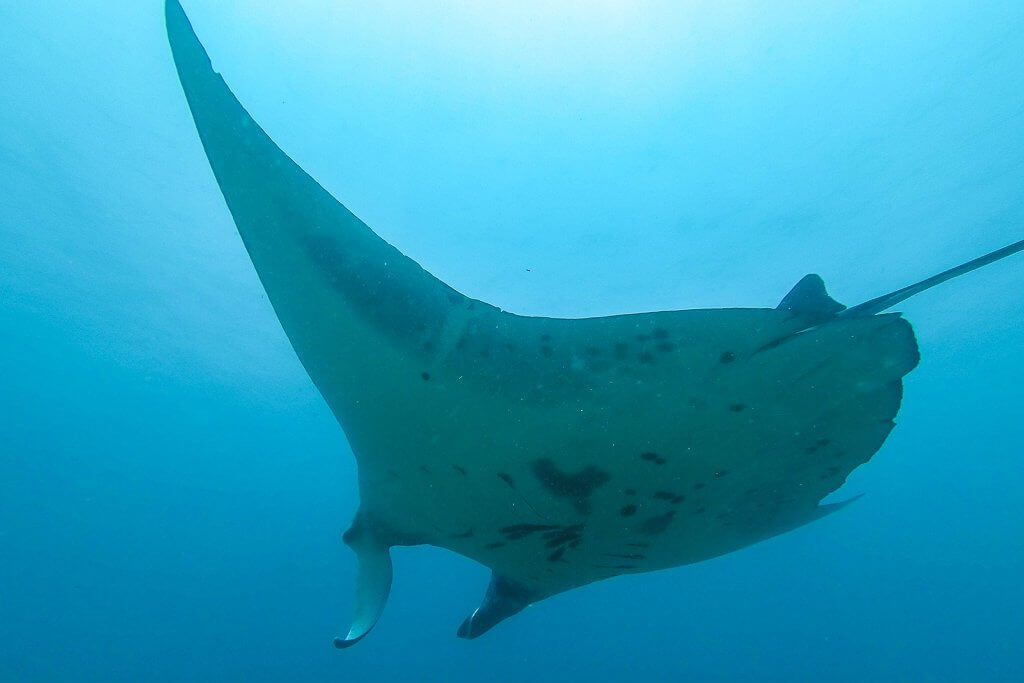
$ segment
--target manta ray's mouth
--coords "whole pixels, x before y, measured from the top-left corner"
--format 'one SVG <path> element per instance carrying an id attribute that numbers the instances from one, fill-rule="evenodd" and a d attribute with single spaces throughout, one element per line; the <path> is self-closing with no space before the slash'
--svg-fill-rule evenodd
<path id="1" fill-rule="evenodd" d="M 879 449 L 892 428 L 902 398 L 902 379 L 919 361 L 910 324 L 885 310 L 923 290 L 1024 249 L 1024 240 L 933 277 L 847 309 L 829 297 L 819 276 L 807 275 L 775 308 L 670 311 L 581 319 L 522 317 L 462 295 L 380 238 L 293 162 L 259 127 L 217 74 L 177 0 L 166 0 L 166 20 L 175 64 L 204 148 L 241 238 L 284 330 L 303 365 L 341 423 L 358 460 L 361 503 L 356 525 L 345 537 L 359 561 L 353 626 L 337 647 L 349 647 L 369 633 L 384 607 L 391 585 L 390 546 L 428 542 L 476 559 L 491 568 L 494 574 L 482 605 L 462 623 L 457 635 L 473 639 L 534 601 L 601 579 L 679 565 L 726 553 L 819 518 L 839 507 L 818 504 Z"/>

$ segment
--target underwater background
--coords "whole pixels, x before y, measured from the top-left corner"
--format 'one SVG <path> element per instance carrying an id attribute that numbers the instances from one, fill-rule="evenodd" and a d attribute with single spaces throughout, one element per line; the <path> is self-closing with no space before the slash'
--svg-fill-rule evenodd
<path id="1" fill-rule="evenodd" d="M 337 652 L 330 641 L 347 628 L 356 562 L 339 538 L 358 505 L 354 462 L 343 434 L 291 351 L 232 224 L 196 135 L 167 46 L 161 1 L 0 2 L 0 666 L 0 680 L 701 681 L 1024 680 L 1024 409 L 1024 256 L 1017 255 L 899 305 L 916 330 L 923 361 L 907 378 L 898 425 L 875 459 L 855 472 L 834 499 L 867 494 L 841 513 L 772 540 L 702 564 L 608 580 L 544 600 L 474 642 L 455 639 L 457 625 L 479 602 L 490 572 L 463 557 L 432 547 L 396 548 L 392 598 L 377 628 L 354 649 Z M 183 3 L 214 62 L 245 106 L 283 149 L 378 233 L 457 290 L 521 314 L 572 317 L 699 307 L 773 307 L 804 273 L 820 272 L 834 297 L 850 306 L 1023 238 L 1024 227 L 1024 2 L 1002 2 L 475 2 L 192 0 Z"/>

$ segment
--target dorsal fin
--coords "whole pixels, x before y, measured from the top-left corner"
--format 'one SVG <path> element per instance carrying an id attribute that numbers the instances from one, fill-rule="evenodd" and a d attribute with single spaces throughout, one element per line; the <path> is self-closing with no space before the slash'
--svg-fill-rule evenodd
<path id="1" fill-rule="evenodd" d="M 801 279 L 790 291 L 777 306 L 777 310 L 787 310 L 821 321 L 832 317 L 847 307 L 828 296 L 822 277 L 816 274 L 808 274 Z"/>

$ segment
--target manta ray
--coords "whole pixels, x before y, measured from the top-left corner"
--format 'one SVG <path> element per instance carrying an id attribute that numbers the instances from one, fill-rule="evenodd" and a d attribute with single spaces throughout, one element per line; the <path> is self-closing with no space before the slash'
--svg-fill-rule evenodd
<path id="1" fill-rule="evenodd" d="M 166 0 L 166 22 L 174 63 L 205 152 L 238 232 L 283 329 L 304 368 L 342 427 L 358 463 L 360 506 L 343 538 L 358 559 L 354 614 L 349 632 L 334 645 L 348 648 L 368 634 L 384 608 L 392 584 L 391 546 L 429 544 L 449 549 L 493 570 L 482 604 L 459 626 L 458 636 L 473 639 L 534 602 L 603 579 L 685 565 L 728 553 L 826 516 L 848 503 L 820 503 L 884 444 L 902 400 L 902 379 L 920 360 L 911 324 L 890 308 L 921 291 L 1024 249 L 1024 240 L 899 290 L 848 308 L 829 297 L 819 275 L 807 275 L 773 308 L 678 310 L 574 319 L 519 316 L 456 291 L 375 234 L 282 151 L 250 116 L 215 70 L 177 0 Z"/>

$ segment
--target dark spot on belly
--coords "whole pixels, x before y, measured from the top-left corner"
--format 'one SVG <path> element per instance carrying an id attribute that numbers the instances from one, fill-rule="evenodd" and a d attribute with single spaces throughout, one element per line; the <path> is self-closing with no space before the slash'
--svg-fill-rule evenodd
<path id="1" fill-rule="evenodd" d="M 540 335 L 541 342 L 548 342 L 551 340 L 551 336 L 548 334 L 544 334 Z"/>
<path id="2" fill-rule="evenodd" d="M 695 511 L 696 514 L 702 514 L 708 509 L 704 506 L 699 506 Z"/>
<path id="3" fill-rule="evenodd" d="M 552 548 L 569 543 L 579 539 L 582 529 L 582 525 L 575 525 L 554 530 L 548 531 L 542 534 L 543 538 L 547 539 L 544 545 L 547 548 Z"/>
<path id="4" fill-rule="evenodd" d="M 456 304 L 460 302 L 462 298 L 459 294 L 449 294 L 448 301 L 453 304 Z"/>
<path id="5" fill-rule="evenodd" d="M 419 468 L 420 471 L 426 474 L 431 474 L 431 470 L 426 466 L 424 465 L 420 465 Z"/>
<path id="6" fill-rule="evenodd" d="M 659 456 L 655 453 L 651 452 L 643 452 L 640 456 L 643 460 L 652 461 L 656 460 Z"/>
<path id="7" fill-rule="evenodd" d="M 719 470 L 714 473 L 715 478 L 722 478 L 728 475 L 728 470 Z"/>
<path id="8" fill-rule="evenodd" d="M 485 548 L 490 549 L 496 549 L 506 545 L 504 541 L 495 541 L 485 545 Z"/>
<path id="9" fill-rule="evenodd" d="M 785 342 L 796 337 L 796 335 L 788 335 L 770 341 L 758 348 L 756 353 L 759 353 L 776 348 Z"/>
<path id="10" fill-rule="evenodd" d="M 748 488 L 744 493 L 744 495 L 750 496 L 756 493 L 758 489 L 756 488 Z"/>
<path id="11" fill-rule="evenodd" d="M 645 548 L 649 547 L 649 543 L 635 542 L 633 543 L 628 543 L 625 545 L 632 547 Z"/>
<path id="12" fill-rule="evenodd" d="M 599 348 L 591 346 L 586 348 L 585 353 L 589 356 L 595 357 L 601 355 L 601 351 Z"/>
<path id="13" fill-rule="evenodd" d="M 546 345 L 541 347 L 541 352 L 545 357 L 549 357 L 552 356 L 553 352 L 551 347 Z"/>
<path id="14" fill-rule="evenodd" d="M 669 334 L 668 330 L 661 328 L 655 328 L 652 333 L 655 338 L 660 339 L 664 339 L 668 338 Z"/>
<path id="15" fill-rule="evenodd" d="M 434 349 L 434 343 L 431 341 L 426 341 L 423 343 L 423 347 L 424 351 L 428 352 L 432 352 Z"/>
<path id="16" fill-rule="evenodd" d="M 835 466 L 829 466 L 821 476 L 822 479 L 826 479 L 834 476 L 840 472 L 840 468 Z"/>
<path id="17" fill-rule="evenodd" d="M 543 525 L 537 524 L 523 523 L 500 528 L 498 532 L 505 536 L 507 540 L 518 540 L 537 532 L 564 528 L 557 525 Z"/>
<path id="18" fill-rule="evenodd" d="M 577 537 L 570 541 L 568 545 L 569 545 L 569 547 L 574 549 L 578 547 L 579 546 L 581 542 L 581 538 Z"/>
<path id="19" fill-rule="evenodd" d="M 695 490 L 699 490 L 705 488 L 705 484 L 701 482 L 696 482 L 693 487 Z"/>
<path id="20" fill-rule="evenodd" d="M 458 472 L 464 476 L 468 474 L 467 470 L 459 465 L 453 464 L 452 467 L 454 469 Z"/>
<path id="21" fill-rule="evenodd" d="M 674 345 L 670 342 L 661 342 L 657 344 L 656 349 L 660 352 L 666 353 L 670 352 L 674 350 Z"/>
<path id="22" fill-rule="evenodd" d="M 721 363 L 726 364 L 732 363 L 736 357 L 735 353 L 732 351 L 726 351 L 721 354 L 719 359 Z"/>
<path id="23" fill-rule="evenodd" d="M 618 342 L 613 346 L 614 351 L 614 355 L 619 359 L 624 359 L 628 356 L 628 352 L 629 348 L 627 343 L 623 342 Z"/>
<path id="24" fill-rule="evenodd" d="M 512 477 L 506 473 L 502 472 L 498 472 L 497 477 L 503 480 L 510 488 L 515 489 L 515 483 Z"/>
<path id="25" fill-rule="evenodd" d="M 428 381 L 431 379 L 431 375 L 428 372 L 424 371 L 425 372 L 421 372 L 421 377 L 424 381 Z"/>
<path id="26" fill-rule="evenodd" d="M 372 247 L 373 255 L 367 254 L 357 238 L 343 231 L 327 231 L 309 230 L 297 236 L 298 244 L 332 286 L 341 293 L 349 307 L 362 319 L 392 340 L 409 341 L 428 329 L 440 329 L 450 310 L 449 296 L 459 301 L 462 296 L 442 284 L 435 287 L 410 287 L 406 280 L 394 277 L 393 266 L 389 266 L 378 247 Z"/>
<path id="27" fill-rule="evenodd" d="M 625 489 L 624 492 L 626 495 L 630 495 L 631 496 L 636 494 L 636 490 L 634 489 Z"/>
<path id="28" fill-rule="evenodd" d="M 635 335 L 635 337 L 638 341 L 645 342 L 649 340 L 650 339 L 650 335 L 644 333 L 640 333 Z"/>
<path id="29" fill-rule="evenodd" d="M 663 533 L 670 525 L 676 513 L 673 509 L 665 513 L 651 517 L 644 521 L 638 530 L 645 535 L 655 535 Z"/>
<path id="30" fill-rule="evenodd" d="M 734 403 L 729 405 L 729 410 L 732 412 L 740 412 L 746 409 L 745 404 L 741 403 Z"/>
<path id="31" fill-rule="evenodd" d="M 567 547 L 563 545 L 555 550 L 546 557 L 549 562 L 556 562 L 561 561 Z"/>
<path id="32" fill-rule="evenodd" d="M 557 496 L 569 500 L 580 514 L 589 514 L 591 506 L 588 499 L 596 488 L 606 483 L 610 478 L 609 474 L 593 465 L 588 466 L 576 472 L 567 472 L 560 469 L 549 458 L 537 459 L 532 464 L 532 472 L 537 479 L 548 491 Z"/>
<path id="33" fill-rule="evenodd" d="M 643 364 L 650 364 L 654 362 L 654 357 L 652 353 L 646 351 L 642 351 L 638 356 L 638 360 Z"/>
<path id="34" fill-rule="evenodd" d="M 636 505 L 632 504 L 624 505 L 620 510 L 620 514 L 625 517 L 633 516 L 636 513 L 637 509 Z"/>
<path id="35" fill-rule="evenodd" d="M 632 553 L 623 554 L 609 553 L 604 553 L 604 556 L 609 557 L 621 559 L 632 560 L 642 560 L 646 559 L 646 556 L 642 554 Z"/>
<path id="36" fill-rule="evenodd" d="M 829 439 L 825 438 L 821 438 L 817 440 L 816 439 L 815 443 L 807 447 L 804 452 L 805 454 L 810 455 L 814 453 L 820 449 L 826 447 L 831 443 Z"/>
<path id="37" fill-rule="evenodd" d="M 461 533 L 455 534 L 451 534 L 452 538 L 460 539 L 469 538 L 474 535 L 474 530 L 475 529 L 471 528 L 466 531 Z"/>
<path id="38" fill-rule="evenodd" d="M 675 504 L 680 504 L 686 500 L 686 495 L 676 494 L 670 491 L 662 491 L 657 491 L 653 497 L 659 500 L 666 501 Z"/>

